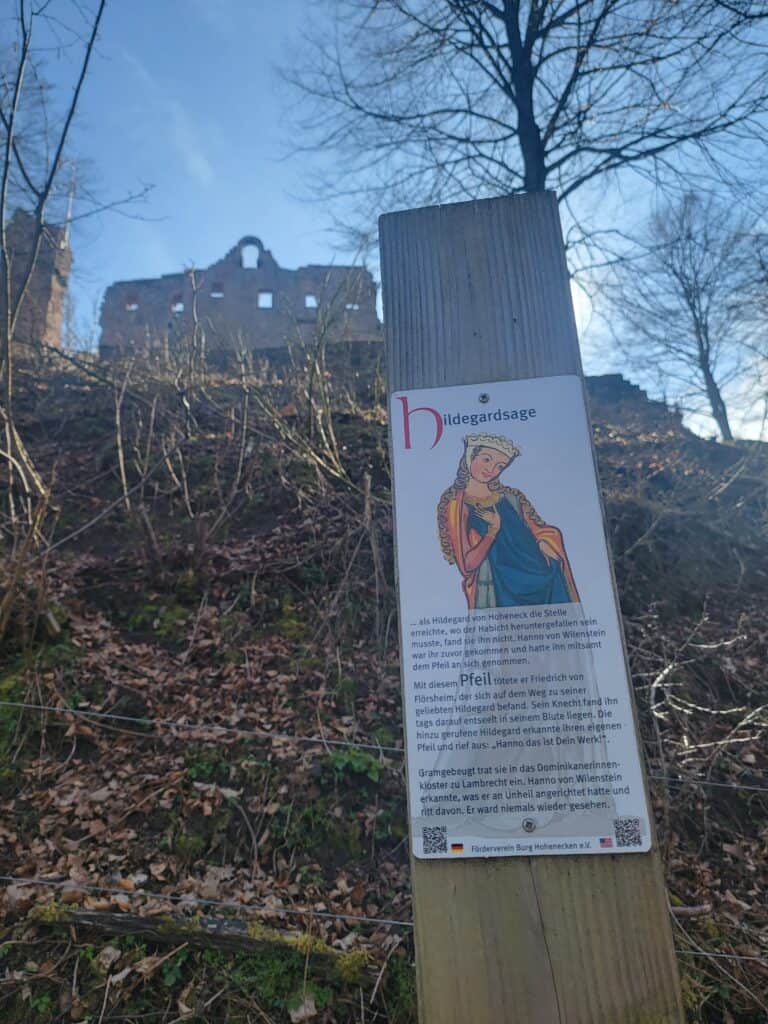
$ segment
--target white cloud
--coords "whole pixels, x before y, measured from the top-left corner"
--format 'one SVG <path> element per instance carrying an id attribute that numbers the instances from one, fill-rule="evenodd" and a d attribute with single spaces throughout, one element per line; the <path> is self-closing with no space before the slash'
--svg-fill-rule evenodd
<path id="1" fill-rule="evenodd" d="M 201 186 L 206 187 L 212 183 L 215 176 L 213 167 L 206 155 L 199 138 L 197 127 L 184 106 L 179 100 L 169 95 L 168 91 L 139 59 L 127 51 L 123 51 L 123 57 L 131 67 L 147 93 L 152 107 L 168 120 L 170 127 L 170 137 L 183 161 L 187 173 Z"/>
<path id="2" fill-rule="evenodd" d="M 187 171 L 200 184 L 204 186 L 210 185 L 214 178 L 214 169 L 198 141 L 196 127 L 181 103 L 176 100 L 167 100 L 166 104 L 171 121 L 173 138 L 177 148 L 184 160 Z"/>

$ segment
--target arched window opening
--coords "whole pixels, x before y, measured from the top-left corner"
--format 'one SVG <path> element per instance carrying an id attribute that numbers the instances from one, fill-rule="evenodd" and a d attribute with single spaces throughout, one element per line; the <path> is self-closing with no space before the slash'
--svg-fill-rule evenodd
<path id="1" fill-rule="evenodd" d="M 310 309 L 318 309 L 318 300 L 315 294 L 307 293 L 304 297 L 304 304 L 305 308 Z"/>
<path id="2" fill-rule="evenodd" d="M 259 249 L 257 245 L 249 243 L 242 246 L 241 251 L 241 264 L 244 269 L 257 269 L 259 260 Z"/>
<path id="3" fill-rule="evenodd" d="M 258 309 L 273 309 L 273 291 L 259 291 L 258 296 Z"/>
<path id="4" fill-rule="evenodd" d="M 128 312 L 136 312 L 139 308 L 139 304 L 138 299 L 135 295 L 131 295 L 126 298 L 125 305 L 125 310 Z"/>
<path id="5" fill-rule="evenodd" d="M 177 293 L 171 300 L 171 312 L 175 315 L 181 315 L 184 311 L 184 302 L 181 294 Z"/>
<path id="6" fill-rule="evenodd" d="M 224 295 L 224 290 L 222 284 L 217 282 L 213 284 L 211 288 L 210 295 L 211 299 L 218 300 L 223 299 Z"/>

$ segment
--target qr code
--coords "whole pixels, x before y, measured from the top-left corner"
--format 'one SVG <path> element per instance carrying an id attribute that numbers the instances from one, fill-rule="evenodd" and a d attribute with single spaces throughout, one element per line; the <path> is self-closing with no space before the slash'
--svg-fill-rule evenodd
<path id="1" fill-rule="evenodd" d="M 447 853 L 448 849 L 447 842 L 447 826 L 437 826 L 433 827 L 423 827 L 422 831 L 423 851 L 425 855 L 443 853 Z"/>
<path id="2" fill-rule="evenodd" d="M 631 817 L 622 817 L 614 820 L 614 832 L 616 840 L 616 844 L 618 848 L 624 848 L 638 846 L 642 846 L 641 828 L 640 819 Z"/>

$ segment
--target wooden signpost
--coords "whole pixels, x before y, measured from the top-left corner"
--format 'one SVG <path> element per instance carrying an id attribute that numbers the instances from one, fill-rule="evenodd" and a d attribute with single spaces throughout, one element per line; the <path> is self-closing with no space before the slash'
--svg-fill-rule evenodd
<path id="1" fill-rule="evenodd" d="M 582 372 L 556 201 L 547 193 L 413 210 L 380 218 L 383 293 L 391 407 L 397 535 L 419 1003 L 422 1024 L 670 1024 L 683 1019 L 665 888 L 648 811 L 584 402 Z M 514 562 L 523 546 L 528 563 Z"/>

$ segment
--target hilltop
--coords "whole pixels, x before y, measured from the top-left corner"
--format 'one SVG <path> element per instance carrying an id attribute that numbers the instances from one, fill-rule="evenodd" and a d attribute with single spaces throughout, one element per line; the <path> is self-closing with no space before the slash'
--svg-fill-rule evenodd
<path id="1" fill-rule="evenodd" d="M 5 959 L 28 988 L 4 996 L 4 1020 L 26 1021 L 32 998 L 58 1006 L 78 954 L 83 965 L 66 1010 L 73 1021 L 97 1011 L 104 996 L 104 950 L 125 977 L 110 998 L 111 1011 L 133 1015 L 166 1002 L 200 1009 L 210 998 L 229 1021 L 244 1020 L 249 999 L 271 1020 L 353 1021 L 363 991 L 374 1019 L 403 1023 L 415 1019 L 409 931 L 410 905 L 386 432 L 380 379 L 356 369 L 331 374 L 324 363 L 285 359 L 244 369 L 241 375 L 174 374 L 124 367 L 110 381 L 98 362 L 55 366 L 20 388 L 18 426 L 44 479 L 53 481 L 53 499 L 36 559 L 24 565 L 24 583 L 3 642 L 2 698 L 58 710 L 0 709 L 3 755 L 0 874 L 66 881 L 64 892 L 13 884 L 5 896 L 6 936 L 19 941 Z M 706 960 L 701 950 L 766 958 L 768 923 L 764 908 L 768 808 L 764 671 L 768 630 L 768 565 L 765 558 L 768 453 L 764 446 L 721 445 L 688 432 L 679 416 L 616 375 L 587 381 L 595 442 L 656 816 L 677 929 L 690 1020 L 759 1022 L 767 971 L 754 961 Z M 228 916 L 220 902 L 232 902 L 270 954 L 243 947 L 233 961 L 170 922 L 166 933 L 101 941 L 82 915 L 180 914 Z M 82 914 L 71 942 L 65 922 Z"/>

